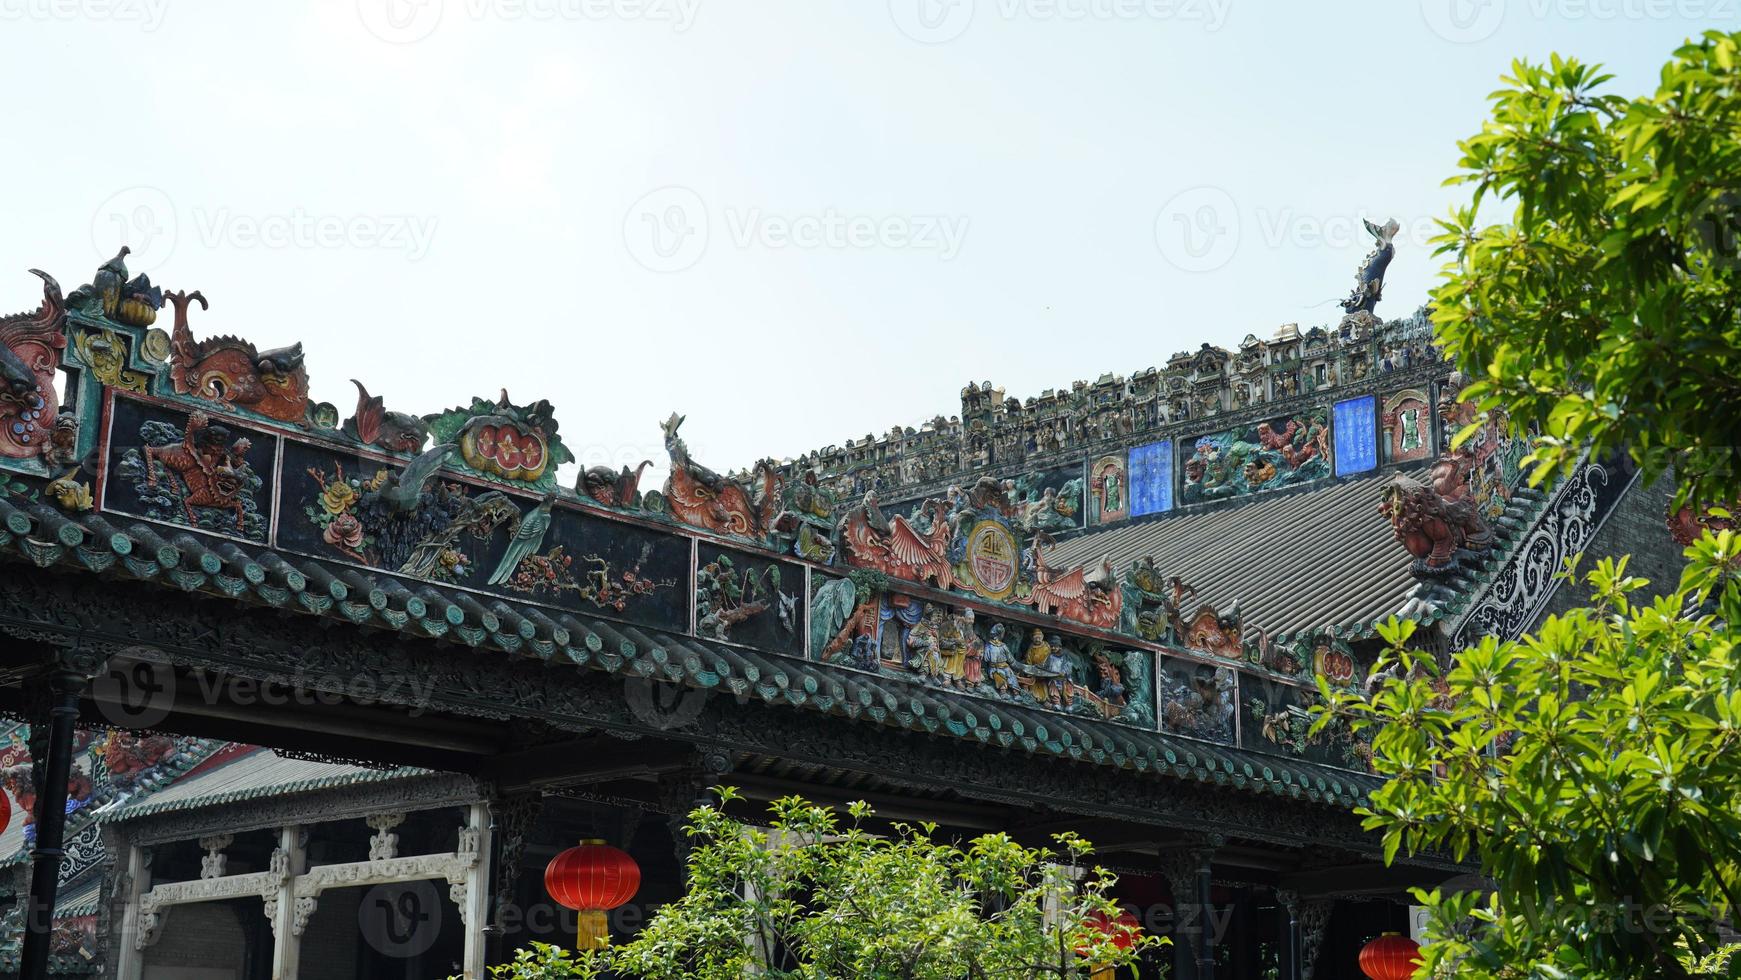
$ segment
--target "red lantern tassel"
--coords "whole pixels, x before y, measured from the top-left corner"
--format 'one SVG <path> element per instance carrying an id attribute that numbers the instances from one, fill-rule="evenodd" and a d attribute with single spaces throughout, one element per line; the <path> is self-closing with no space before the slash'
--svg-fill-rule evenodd
<path id="1" fill-rule="evenodd" d="M 577 945 L 581 951 L 606 949 L 610 943 L 607 911 L 599 910 L 584 910 L 579 912 L 577 926 Z"/>

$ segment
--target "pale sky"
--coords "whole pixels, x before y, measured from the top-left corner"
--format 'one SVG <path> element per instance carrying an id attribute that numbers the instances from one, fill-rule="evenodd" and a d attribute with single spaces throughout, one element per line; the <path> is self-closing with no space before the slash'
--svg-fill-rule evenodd
<path id="1" fill-rule="evenodd" d="M 1610 65 L 1619 91 L 1644 91 L 1678 42 L 1709 27 L 1741 29 L 1735 0 L 389 0 L 0 0 L 0 176 L 0 309 L 31 308 L 40 294 L 27 267 L 47 269 L 70 291 L 126 241 L 160 286 L 203 290 L 213 308 L 193 321 L 195 334 L 238 333 L 268 348 L 303 340 L 315 396 L 351 414 L 356 376 L 397 410 L 431 413 L 507 387 L 517 401 L 552 400 L 566 441 L 585 462 L 664 461 L 657 421 L 677 409 L 696 457 L 722 470 L 956 412 L 962 384 L 989 379 L 1020 398 L 1079 379 L 1161 365 L 1173 351 L 1332 320 L 1368 242 L 1358 219 L 1396 217 L 1403 226 L 1380 314 L 1405 315 L 1423 301 L 1437 267 L 1423 241 L 1456 192 L 1441 187 L 1511 57 L 1566 52 Z"/>

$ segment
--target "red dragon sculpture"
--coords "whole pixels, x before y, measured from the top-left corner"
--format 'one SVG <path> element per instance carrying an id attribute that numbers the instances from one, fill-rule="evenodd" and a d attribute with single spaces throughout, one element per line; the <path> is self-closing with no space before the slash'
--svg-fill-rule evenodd
<path id="1" fill-rule="evenodd" d="M 847 564 L 883 572 L 889 576 L 920 582 L 930 581 L 939 588 L 948 589 L 955 586 L 954 569 L 948 558 L 951 530 L 948 518 L 948 507 L 942 500 L 930 499 L 922 507 L 931 513 L 930 530 L 923 534 L 901 515 L 885 520 L 874 492 L 867 492 L 863 503 L 849 510 L 839 523 L 839 535 Z"/>
<path id="2" fill-rule="evenodd" d="M 30 272 L 43 280 L 44 298 L 38 311 L 0 318 L 0 456 L 21 459 L 34 459 L 50 451 L 52 431 L 58 417 L 58 397 L 55 383 L 66 341 L 64 326 L 66 307 L 56 279 L 34 268 Z"/>
<path id="3" fill-rule="evenodd" d="M 210 307 L 199 291 L 166 293 L 164 297 L 174 305 L 175 320 L 171 338 L 170 376 L 175 391 L 239 407 L 279 421 L 302 423 L 309 409 L 308 380 L 301 343 L 262 352 L 250 342 L 228 335 L 195 341 L 188 324 L 187 309 L 196 300 L 204 310 Z"/>
<path id="4" fill-rule="evenodd" d="M 758 461 L 754 473 L 754 491 L 693 461 L 677 431 L 686 417 L 673 413 L 661 426 L 671 465 L 664 489 L 664 495 L 670 514 L 681 522 L 713 531 L 759 540 L 766 539 L 775 528 L 777 513 L 781 505 L 784 487 L 777 465 L 767 460 Z"/>

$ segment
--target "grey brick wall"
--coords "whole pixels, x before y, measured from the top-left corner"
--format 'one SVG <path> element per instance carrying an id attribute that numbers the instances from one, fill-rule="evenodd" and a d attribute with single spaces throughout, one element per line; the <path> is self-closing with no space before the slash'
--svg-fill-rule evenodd
<path id="1" fill-rule="evenodd" d="M 1676 588 L 1683 563 L 1680 548 L 1670 536 L 1665 523 L 1667 508 L 1675 487 L 1671 473 L 1648 486 L 1640 483 L 1631 488 L 1619 502 L 1609 519 L 1596 536 L 1579 566 L 1580 573 L 1587 572 L 1599 558 L 1630 555 L 1629 574 L 1645 577 L 1652 583 L 1640 595 L 1661 595 Z M 1567 582 L 1549 600 L 1544 616 L 1561 614 L 1568 610 L 1589 603 L 1589 589 L 1581 583 Z"/>
<path id="2" fill-rule="evenodd" d="M 232 902 L 202 903 L 171 908 L 160 939 L 144 951 L 145 980 L 192 980 L 243 980 L 246 961 L 246 933 L 237 916 L 243 912 Z M 262 903 L 254 902 L 254 914 L 263 916 Z"/>

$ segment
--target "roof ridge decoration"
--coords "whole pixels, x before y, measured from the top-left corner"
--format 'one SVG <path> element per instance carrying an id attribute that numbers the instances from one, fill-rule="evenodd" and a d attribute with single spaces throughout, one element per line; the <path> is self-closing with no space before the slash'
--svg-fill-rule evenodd
<path id="1" fill-rule="evenodd" d="M 695 638 L 703 626 L 730 646 L 790 657 L 823 656 L 806 639 L 832 644 L 866 616 L 864 595 L 823 610 L 813 584 L 839 573 L 882 577 L 874 608 L 938 654 L 897 660 L 903 672 L 923 666 L 921 683 L 1014 698 L 1019 706 L 1141 721 L 1143 696 L 1171 661 L 1282 683 L 1295 701 L 1313 672 L 1352 682 L 1350 629 L 1249 636 L 1238 603 L 1211 606 L 1141 562 L 1120 570 L 1106 555 L 1055 568 L 1047 559 L 1055 536 L 1081 526 L 1090 474 L 1086 468 L 1045 479 L 984 477 L 887 514 L 873 491 L 848 508 L 828 481 L 762 459 L 747 478 L 716 472 L 692 457 L 674 413 L 661 426 L 672 469 L 663 489 L 642 492 L 639 468 L 587 468 L 571 489 L 557 486 L 556 467 L 571 460 L 549 402 L 516 403 L 505 393 L 422 418 L 391 410 L 358 381 L 356 411 L 341 424 L 336 408 L 311 401 L 301 344 L 264 351 L 240 337 L 196 338 L 188 320 L 199 291 L 162 293 L 127 278 L 124 253 L 103 266 L 72 303 L 26 315 L 37 336 L 59 337 L 76 449 L 101 443 L 87 468 L 94 511 L 70 521 L 39 502 L 79 511 L 38 484 L 12 480 L 5 491 L 32 504 L 0 507 L 7 523 L 0 538 L 38 563 L 114 569 L 181 588 L 456 640 L 573 658 L 571 639 L 601 632 L 570 627 L 572 613 Z M 1180 376 L 1189 396 L 1213 389 L 1226 405 L 1243 369 L 1264 381 L 1264 396 L 1223 420 L 1256 422 L 1282 373 L 1309 387 L 1347 367 L 1331 331 L 1317 328 L 1281 338 L 1278 362 L 1256 341 L 1238 357 L 1204 345 Z M 901 619 L 927 604 L 1005 627 L 1004 651 L 949 644 L 961 624 Z M 1128 514 L 1129 476 L 1113 464 L 1093 471 L 1101 514 Z M 1351 356 L 1381 357 L 1369 309 L 1346 316 Z M 50 475 L 41 461 L 0 461 L 0 467 L 35 477 Z M 1372 378 L 1348 393 L 1371 400 L 1395 385 Z M 166 301 L 176 312 L 173 331 L 156 328 L 154 312 Z M 695 553 L 732 575 L 701 581 Z M 1367 411 L 1365 424 L 1378 438 L 1378 413 Z M 1334 453 L 1320 433 L 1313 455 Z"/>
<path id="2" fill-rule="evenodd" d="M 1125 608 L 1128 581 L 1106 558 L 1070 568 L 1051 568 L 1044 558 L 1054 532 L 1079 526 L 1085 475 L 1054 484 L 986 478 L 918 505 L 913 514 L 885 517 L 873 493 L 842 513 L 838 496 L 809 472 L 795 479 L 770 459 L 759 461 L 749 482 L 722 475 L 692 458 L 679 430 L 685 417 L 674 413 L 661 425 L 672 468 L 662 492 L 641 494 L 638 468 L 584 470 L 571 496 L 555 488 L 555 468 L 571 460 L 548 400 L 518 405 L 506 393 L 422 418 L 389 410 L 357 380 L 358 408 L 341 426 L 333 406 L 309 401 L 306 359 L 300 342 L 268 351 L 230 334 L 197 340 L 189 321 L 191 306 L 210 307 L 200 291 L 162 291 L 143 276 L 128 280 L 124 248 L 65 304 L 48 276 L 40 312 L 10 319 L 20 348 L 64 349 L 67 332 L 78 336 L 77 348 L 93 350 L 96 336 L 111 354 L 105 371 L 80 363 L 109 387 L 198 403 L 183 421 L 143 420 L 137 446 L 123 451 L 118 471 L 147 516 L 252 541 L 266 540 L 272 479 L 286 479 L 265 441 L 239 431 L 254 417 L 399 457 L 435 445 L 399 467 L 362 460 L 307 469 L 317 500 L 303 507 L 326 549 L 369 565 L 392 556 L 387 569 L 436 581 L 457 575 L 486 556 L 467 556 L 463 544 L 503 529 L 528 538 L 491 560 L 490 584 L 569 589 L 613 602 L 661 590 L 669 576 L 639 571 L 640 563 L 567 549 L 544 554 L 537 532 L 549 522 L 497 493 L 457 492 L 438 475 L 446 471 L 737 537 L 812 561 L 870 569 L 1112 632 L 1139 634 Z M 48 495 L 69 511 L 91 507 L 90 486 L 78 483 Z M 1122 477 L 1110 467 L 1097 477 L 1113 489 L 1101 512 L 1122 507 Z M 141 352 L 151 383 L 135 385 L 121 373 L 138 359 L 118 352 Z M 165 301 L 174 309 L 174 327 L 167 335 L 151 326 Z M 50 398 L 53 388 L 40 373 L 18 384 Z M 1206 345 L 1195 360 L 1220 366 L 1226 359 Z M 590 581 L 573 577 L 577 559 Z M 96 416 L 87 394 L 82 417 Z M 38 353 L 38 367 L 60 364 Z M 216 413 L 234 415 L 238 425 L 225 424 Z"/>
<path id="3" fill-rule="evenodd" d="M 1020 463 L 1047 465 L 1057 454 L 1120 448 L 1146 436 L 1179 438 L 1202 435 L 1209 417 L 1248 413 L 1266 404 L 1285 402 L 1302 411 L 1326 407 L 1339 388 L 1355 394 L 1381 376 L 1441 363 L 1442 354 L 1433 344 L 1425 307 L 1406 318 L 1384 322 L 1374 313 L 1394 251 L 1395 220 L 1381 226 L 1364 222 L 1375 243 L 1362 262 L 1338 323 L 1301 330 L 1297 323 L 1283 324 L 1268 341 L 1248 333 L 1234 350 L 1205 342 L 1195 351 L 1178 351 L 1159 369 L 1152 367 L 1126 377 L 1109 372 L 1025 399 L 1009 398 L 989 381 L 964 386 L 959 415 L 938 414 L 918 427 L 896 425 L 887 432 L 804 453 L 788 466 L 789 475 L 811 472 L 839 496 L 855 498 L 875 488 L 886 502 L 907 501 L 929 486 L 968 479 L 990 467 L 1004 473 Z"/>

